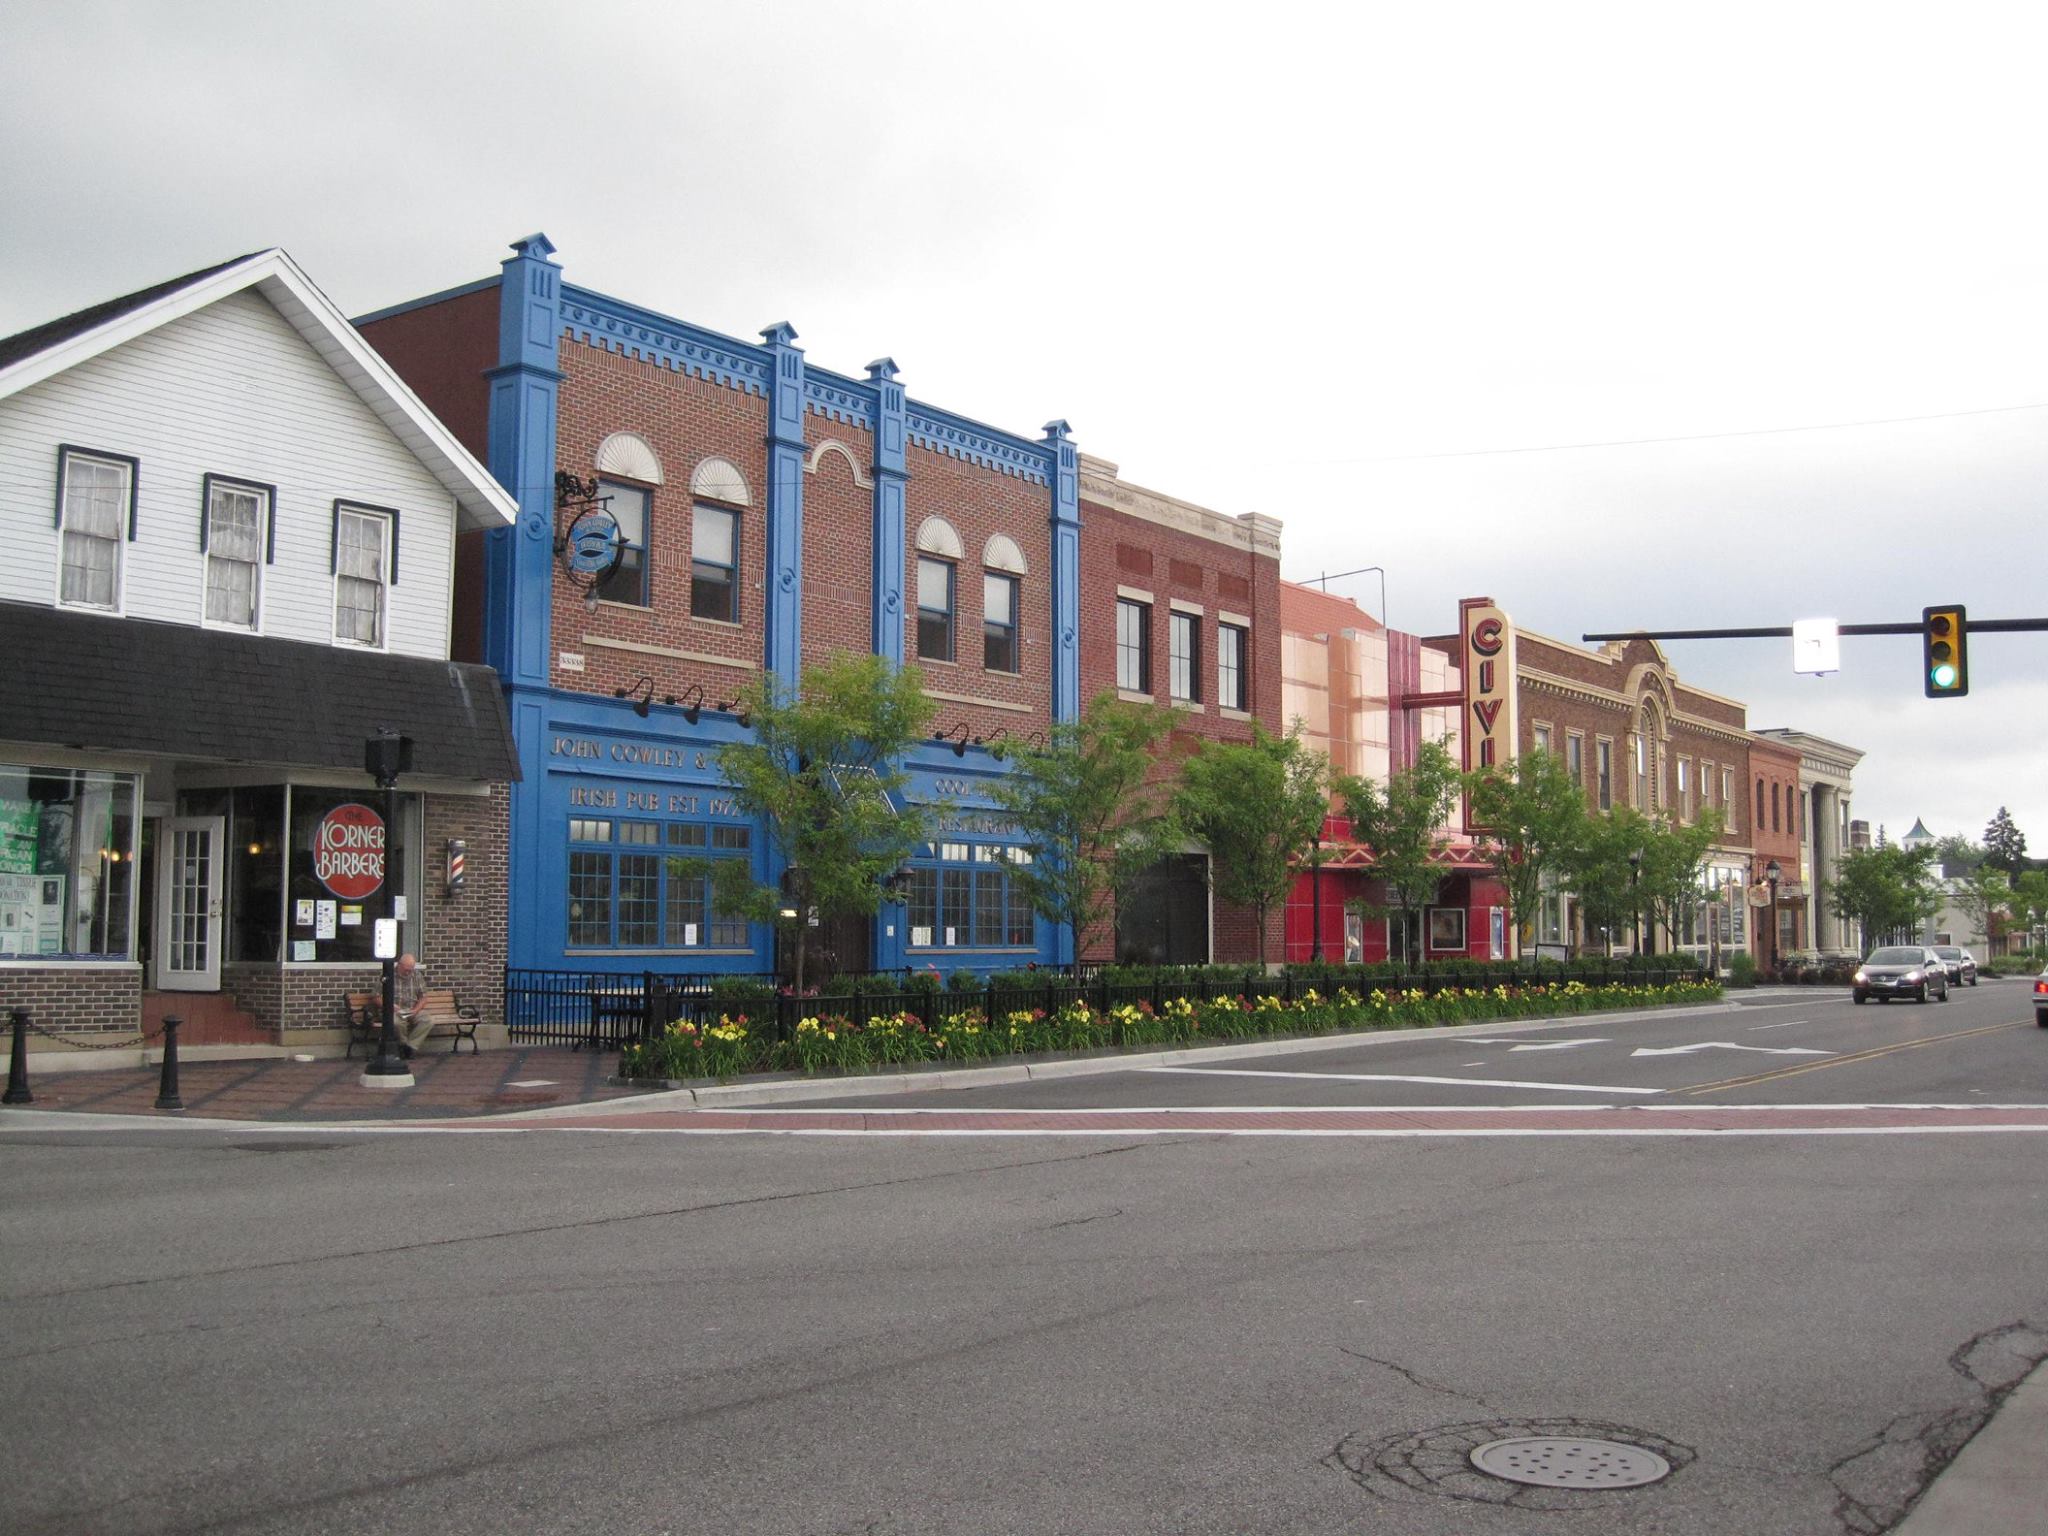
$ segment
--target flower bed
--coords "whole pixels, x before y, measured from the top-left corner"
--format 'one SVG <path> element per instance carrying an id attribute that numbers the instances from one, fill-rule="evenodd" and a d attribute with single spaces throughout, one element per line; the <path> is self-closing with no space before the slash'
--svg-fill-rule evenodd
<path id="1" fill-rule="evenodd" d="M 620 1075 L 643 1080 L 727 1079 L 758 1072 L 849 1074 L 916 1063 L 982 1061 L 1011 1055 L 1192 1045 L 1251 1039 L 1547 1017 L 1718 1000 L 1722 989 L 1713 982 L 1681 981 L 1658 985 L 1568 982 L 1355 992 L 1342 986 L 1327 996 L 1311 989 L 1292 1003 L 1274 995 L 1127 1002 L 1102 1010 L 1080 1001 L 989 1016 L 981 1008 L 953 1012 L 929 1022 L 909 1010 L 857 1020 L 832 1012 L 806 1014 L 786 1036 L 742 1013 L 720 1014 L 714 1024 L 679 1020 L 654 1039 L 629 1045 L 622 1051 Z"/>

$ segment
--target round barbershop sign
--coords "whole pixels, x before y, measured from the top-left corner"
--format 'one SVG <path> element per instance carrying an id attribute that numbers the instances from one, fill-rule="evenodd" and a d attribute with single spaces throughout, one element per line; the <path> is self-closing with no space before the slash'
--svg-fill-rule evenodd
<path id="1" fill-rule="evenodd" d="M 357 803 L 345 803 L 328 812 L 317 825 L 314 846 L 314 871 L 322 886 L 343 901 L 361 901 L 378 890 L 383 883 L 385 862 L 385 828 L 383 818 L 371 808 Z"/>

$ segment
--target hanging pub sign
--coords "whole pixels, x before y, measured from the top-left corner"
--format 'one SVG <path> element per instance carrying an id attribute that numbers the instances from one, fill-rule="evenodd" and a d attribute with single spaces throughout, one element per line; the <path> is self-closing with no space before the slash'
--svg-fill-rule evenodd
<path id="1" fill-rule="evenodd" d="M 314 874 L 324 888 L 342 901 L 361 902 L 380 888 L 384 881 L 385 827 L 382 816 L 368 806 L 351 802 L 334 806 L 317 824 L 314 841 Z"/>

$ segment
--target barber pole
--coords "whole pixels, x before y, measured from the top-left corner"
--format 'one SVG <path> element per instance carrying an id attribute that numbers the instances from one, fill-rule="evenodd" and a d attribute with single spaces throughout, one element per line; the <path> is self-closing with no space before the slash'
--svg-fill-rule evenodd
<path id="1" fill-rule="evenodd" d="M 466 841 L 458 839 L 450 839 L 447 844 L 446 888 L 451 894 L 463 888 L 466 876 Z"/>

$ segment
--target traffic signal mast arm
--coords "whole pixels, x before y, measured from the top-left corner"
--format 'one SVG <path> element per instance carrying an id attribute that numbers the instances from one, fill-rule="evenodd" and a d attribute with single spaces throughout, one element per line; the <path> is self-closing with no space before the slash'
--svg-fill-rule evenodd
<path id="1" fill-rule="evenodd" d="M 1754 638 L 1791 638 L 1794 628 L 1788 626 L 1654 631 L 1645 630 L 1581 635 L 1584 643 L 1623 641 L 1638 638 L 1661 640 Z M 2048 618 L 1998 620 L 1971 619 L 1967 625 L 1969 633 L 2007 633 L 2048 631 Z M 1838 625 L 1837 632 L 1843 636 L 1900 635 L 1922 635 L 1925 631 L 1925 619 L 1915 622 Z M 1938 611 L 1957 611 L 1953 608 Z"/>

